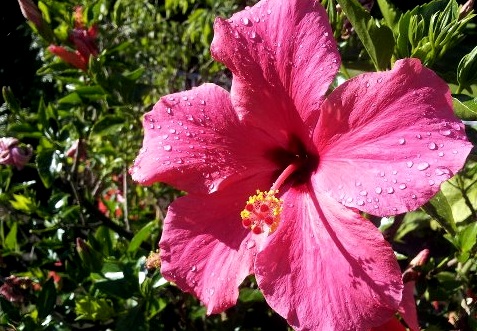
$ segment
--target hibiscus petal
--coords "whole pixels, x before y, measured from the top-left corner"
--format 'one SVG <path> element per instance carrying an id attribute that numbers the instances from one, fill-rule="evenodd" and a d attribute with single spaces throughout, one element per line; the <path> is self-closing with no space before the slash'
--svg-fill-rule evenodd
<path id="1" fill-rule="evenodd" d="M 164 224 L 163 234 L 160 243 L 161 271 L 165 278 L 176 283 L 182 290 L 196 295 L 207 307 L 208 314 L 220 312 L 235 304 L 239 293 L 238 288 L 246 276 L 252 273 L 252 267 L 257 248 L 263 236 L 252 235 L 251 231 L 242 226 L 240 212 L 243 208 L 248 197 L 258 186 L 266 184 L 263 178 L 259 176 L 246 180 L 240 186 L 219 191 L 210 195 L 190 195 L 178 199 L 170 206 Z"/>
<path id="2" fill-rule="evenodd" d="M 152 110 L 144 116 L 143 126 L 145 131 L 143 146 L 130 171 L 133 179 L 146 185 L 156 182 L 164 182 L 189 192 L 214 192 L 225 182 L 229 183 L 263 171 L 271 174 L 276 166 L 272 161 L 263 157 L 264 152 L 277 144 L 271 140 L 270 136 L 256 129 L 244 127 L 239 121 L 231 105 L 228 92 L 213 84 L 205 84 L 191 90 L 162 97 Z"/>
<path id="3" fill-rule="evenodd" d="M 297 0 L 281 1 L 262 0 L 254 6 L 235 14 L 228 20 L 216 19 L 214 27 L 214 37 L 211 47 L 211 53 L 215 59 L 225 64 L 234 74 L 231 94 L 234 107 L 240 116 L 260 127 L 266 126 L 269 132 L 278 132 L 283 128 L 289 129 L 300 122 L 304 122 L 312 127 L 317 118 L 317 112 L 327 90 L 339 67 L 340 59 L 326 12 L 318 2 Z"/>
<path id="4" fill-rule="evenodd" d="M 404 287 L 402 301 L 400 305 L 399 312 L 402 317 L 409 327 L 411 331 L 419 331 L 420 329 L 418 321 L 417 311 L 415 301 L 414 295 L 415 287 L 415 281 L 410 281 L 405 283 L 404 282 Z"/>
<path id="5" fill-rule="evenodd" d="M 320 162 L 315 182 L 331 194 L 334 198 L 348 206 L 352 206 L 369 213 L 381 216 L 406 212 L 417 208 L 429 200 L 439 189 L 440 184 L 461 169 L 472 146 L 467 140 L 462 122 L 453 115 L 451 97 L 447 84 L 430 70 L 422 66 L 417 58 L 397 61 L 393 70 L 384 72 L 364 74 L 346 82 L 336 89 L 323 104 L 322 111 L 313 138 L 319 152 Z"/>
<path id="6" fill-rule="evenodd" d="M 255 271 L 258 283 L 267 301 L 273 309 L 286 318 L 289 324 L 297 330 L 369 330 L 370 327 L 384 323 L 397 311 L 401 299 L 402 283 L 400 270 L 392 250 L 376 227 L 357 213 L 341 205 L 325 194 L 315 195 L 313 188 L 309 185 L 290 189 L 284 196 L 283 222 L 264 245 L 264 249 L 257 256 Z"/>

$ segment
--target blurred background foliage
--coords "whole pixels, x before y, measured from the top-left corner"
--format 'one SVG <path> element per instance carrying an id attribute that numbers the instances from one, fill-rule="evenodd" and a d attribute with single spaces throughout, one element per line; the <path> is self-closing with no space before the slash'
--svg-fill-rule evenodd
<path id="1" fill-rule="evenodd" d="M 145 188 L 132 182 L 127 172 L 142 143 L 141 118 L 162 95 L 210 82 L 229 88 L 232 74 L 224 67 L 210 58 L 209 47 L 213 34 L 212 24 L 216 16 L 227 17 L 255 2 L 235 0 L 44 0 L 32 2 L 41 15 L 24 20 L 18 1 L 8 0 L 2 3 L 0 36 L 2 45 L 0 71 L 3 101 L 0 110 L 0 137 L 14 137 L 33 151 L 33 158 L 20 170 L 8 165 L 0 165 L 0 330 L 288 330 L 286 322 L 269 309 L 252 276 L 243 281 L 238 305 L 219 315 L 207 316 L 199 302 L 162 278 L 159 271 L 156 249 L 168 204 L 181 193 L 161 183 Z M 473 124 L 477 119 L 477 31 L 471 1 L 391 1 L 323 0 L 343 59 L 343 64 L 333 86 L 361 72 L 389 68 L 396 59 L 410 56 L 417 57 L 447 81 L 452 89 L 456 114 L 465 121 L 469 139 L 475 143 L 477 135 Z M 382 219 L 367 215 L 383 232 L 394 248 L 404 271 L 412 258 L 423 249 L 430 249 L 430 259 L 415 268 L 416 299 L 421 327 L 427 330 L 477 330 L 476 302 L 477 292 L 476 238 L 477 234 L 477 162 L 472 153 L 464 170 L 442 186 L 442 191 L 419 211 Z"/>

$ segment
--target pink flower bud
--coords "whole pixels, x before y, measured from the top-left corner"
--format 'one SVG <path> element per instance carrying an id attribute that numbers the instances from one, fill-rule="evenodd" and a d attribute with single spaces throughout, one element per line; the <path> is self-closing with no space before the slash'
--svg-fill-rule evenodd
<path id="1" fill-rule="evenodd" d="M 14 165 L 19 171 L 28 163 L 32 156 L 32 150 L 30 146 L 19 146 L 19 142 L 18 139 L 10 137 L 0 138 L 0 164 L 7 165 Z"/>
<path id="2" fill-rule="evenodd" d="M 32 0 L 18 0 L 19 5 L 22 13 L 25 18 L 30 21 L 40 30 L 43 24 L 43 19 L 42 15 L 37 6 Z"/>

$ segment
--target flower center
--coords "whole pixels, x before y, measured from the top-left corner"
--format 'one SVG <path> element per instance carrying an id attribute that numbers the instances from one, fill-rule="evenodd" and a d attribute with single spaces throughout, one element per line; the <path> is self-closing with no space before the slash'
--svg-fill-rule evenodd
<path id="1" fill-rule="evenodd" d="M 257 190 L 255 195 L 251 196 L 246 203 L 245 208 L 241 211 L 242 225 L 247 228 L 251 229 L 254 234 L 260 234 L 266 231 L 269 233 L 273 233 L 276 229 L 279 223 L 282 206 L 283 201 L 275 196 L 278 192 L 278 190 L 263 191 Z"/>
<path id="2" fill-rule="evenodd" d="M 285 149 L 280 148 L 272 151 L 267 155 L 273 162 L 277 164 L 278 172 L 274 174 L 276 179 L 269 191 L 263 191 L 257 190 L 255 195 L 249 197 L 244 209 L 241 212 L 242 224 L 245 228 L 249 228 L 254 234 L 259 234 L 266 232 L 269 234 L 273 233 L 278 227 L 282 210 L 283 199 L 277 198 L 278 191 L 286 182 L 292 185 L 298 185 L 302 184 L 308 180 L 311 174 L 316 168 L 318 164 L 318 157 L 311 153 L 308 153 L 303 143 L 296 137 L 291 137 L 289 148 Z"/>

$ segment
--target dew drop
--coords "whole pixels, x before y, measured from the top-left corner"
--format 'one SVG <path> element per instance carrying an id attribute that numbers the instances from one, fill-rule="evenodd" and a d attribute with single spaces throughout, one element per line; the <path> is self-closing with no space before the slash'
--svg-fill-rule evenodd
<path id="1" fill-rule="evenodd" d="M 197 270 L 197 266 L 195 265 L 193 265 L 190 270 L 193 272 L 196 272 Z"/>
<path id="2" fill-rule="evenodd" d="M 394 188 L 392 187 L 388 187 L 387 189 L 387 193 L 390 194 L 394 193 Z"/>
<path id="3" fill-rule="evenodd" d="M 452 130 L 446 129 L 442 130 L 440 130 L 440 133 L 444 136 L 450 136 L 452 132 L 450 131 Z"/>
<path id="4" fill-rule="evenodd" d="M 379 77 L 377 80 L 378 83 L 381 83 L 383 79 L 382 77 Z"/>
<path id="5" fill-rule="evenodd" d="M 434 142 L 430 142 L 428 145 L 428 147 L 430 150 L 434 150 L 438 147 L 437 146 Z"/>
<path id="6" fill-rule="evenodd" d="M 268 15 L 270 15 L 272 11 L 270 10 L 272 9 L 268 9 L 267 12 Z"/>
<path id="7" fill-rule="evenodd" d="M 371 85 L 370 84 L 369 82 L 366 82 L 366 86 L 367 88 Z"/>
<path id="8" fill-rule="evenodd" d="M 154 129 L 154 124 L 152 123 L 150 123 L 150 129 Z"/>
<path id="9" fill-rule="evenodd" d="M 444 152 L 443 153 L 442 151 L 438 153 L 438 155 L 439 157 L 443 157 L 445 155 Z"/>
<path id="10" fill-rule="evenodd" d="M 430 186 L 433 186 L 435 183 L 435 181 L 431 179 L 431 180 L 428 181 Z"/>
<path id="11" fill-rule="evenodd" d="M 363 200 L 358 200 L 357 203 L 359 206 L 363 206 L 365 204 Z"/>
<path id="12" fill-rule="evenodd" d="M 419 134 L 417 134 L 416 137 L 417 139 L 421 139 L 423 137 Z"/>
<path id="13" fill-rule="evenodd" d="M 413 165 L 414 164 L 413 161 L 409 161 L 406 163 L 408 168 L 411 168 Z"/>
<path id="14" fill-rule="evenodd" d="M 399 172 L 397 170 L 393 170 L 392 173 L 394 175 L 395 175 Z"/>
<path id="15" fill-rule="evenodd" d="M 328 37 L 329 35 L 328 31 L 327 33 L 326 31 L 324 34 L 325 37 Z"/>
<path id="16" fill-rule="evenodd" d="M 166 113 L 170 115 L 172 115 L 172 108 L 168 107 L 166 109 Z"/>
<path id="17" fill-rule="evenodd" d="M 174 129 L 169 129 L 169 131 L 171 134 L 175 134 L 176 132 L 176 130 Z"/>
<path id="18" fill-rule="evenodd" d="M 407 187 L 407 185 L 403 183 L 404 184 L 400 184 L 399 187 L 401 190 L 408 188 Z"/>
<path id="19" fill-rule="evenodd" d="M 381 187 L 377 187 L 376 186 L 375 191 L 377 194 L 381 194 L 382 192 L 382 188 Z"/>
<path id="20" fill-rule="evenodd" d="M 205 100 L 200 100 L 199 102 L 201 105 L 205 105 L 206 104 Z"/>
<path id="21" fill-rule="evenodd" d="M 256 39 L 257 36 L 255 31 L 251 31 L 249 35 L 249 38 L 252 39 Z"/>
<path id="22" fill-rule="evenodd" d="M 165 151 L 171 151 L 172 150 L 172 146 L 170 145 L 164 145 L 163 148 Z"/>
<path id="23" fill-rule="evenodd" d="M 241 21 L 243 25 L 248 26 L 250 23 L 249 19 L 245 17 L 241 18 Z"/>
<path id="24" fill-rule="evenodd" d="M 418 170 L 422 171 L 428 169 L 430 165 L 428 164 L 430 163 L 424 162 L 420 163 L 419 163 L 417 167 Z"/>
<path id="25" fill-rule="evenodd" d="M 385 172 L 383 171 L 381 171 L 380 174 L 381 177 L 384 177 L 385 176 Z"/>
<path id="26" fill-rule="evenodd" d="M 457 150 L 453 150 L 452 154 L 453 153 L 454 154 L 458 154 L 458 151 Z"/>
<path id="27" fill-rule="evenodd" d="M 367 194 L 368 194 L 366 190 L 364 190 L 360 192 L 360 195 L 363 196 L 367 196 Z"/>
<path id="28" fill-rule="evenodd" d="M 413 194 L 411 197 L 413 199 L 417 199 L 417 196 Z"/>
<path id="29" fill-rule="evenodd" d="M 398 141 L 398 142 L 400 145 L 404 145 L 406 141 L 405 138 L 400 138 Z"/>

